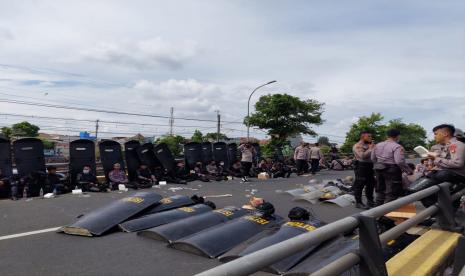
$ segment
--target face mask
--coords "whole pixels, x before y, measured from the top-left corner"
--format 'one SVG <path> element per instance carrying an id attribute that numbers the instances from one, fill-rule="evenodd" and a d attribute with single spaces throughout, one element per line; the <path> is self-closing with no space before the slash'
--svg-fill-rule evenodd
<path id="1" fill-rule="evenodd" d="M 83 170 L 84 175 L 85 174 L 87 174 L 91 171 L 89 170 Z"/>

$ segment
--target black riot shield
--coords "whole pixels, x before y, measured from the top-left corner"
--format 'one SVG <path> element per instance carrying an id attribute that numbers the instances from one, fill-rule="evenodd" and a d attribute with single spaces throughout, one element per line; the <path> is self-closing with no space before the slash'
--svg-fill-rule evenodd
<path id="1" fill-rule="evenodd" d="M 12 175 L 12 158 L 10 141 L 6 139 L 0 138 L 0 168 L 2 172 L 5 177 L 11 177 Z"/>
<path id="2" fill-rule="evenodd" d="M 229 168 L 228 152 L 226 143 L 222 142 L 217 142 L 213 144 L 213 155 L 214 159 L 218 164 L 221 162 L 225 163 L 224 164 L 224 168 Z"/>
<path id="3" fill-rule="evenodd" d="M 125 166 L 124 165 L 121 149 L 121 145 L 118 142 L 110 140 L 104 140 L 99 143 L 100 158 L 104 170 L 105 176 L 108 181 L 108 174 L 112 169 L 113 171 L 113 166 L 116 162 L 121 164 L 121 170 L 125 171 L 124 170 Z"/>
<path id="4" fill-rule="evenodd" d="M 175 241 L 172 245 L 174 248 L 188 252 L 213 258 L 217 257 L 243 242 L 251 238 L 261 232 L 281 224 L 284 220 L 279 217 L 269 220 L 259 216 L 252 215 L 248 215 L 235 220 L 230 221 L 224 224 L 213 227 L 200 232 L 194 235 Z"/>
<path id="5" fill-rule="evenodd" d="M 139 141 L 133 140 L 129 141 L 124 144 L 125 155 L 125 158 L 128 174 L 129 181 L 136 181 L 137 179 L 137 170 L 140 166 L 140 162 L 139 158 L 137 154 L 137 149 L 140 145 Z"/>
<path id="6" fill-rule="evenodd" d="M 227 145 L 228 156 L 229 166 L 232 166 L 238 159 L 238 148 L 236 143 L 232 143 Z"/>
<path id="7" fill-rule="evenodd" d="M 209 142 L 204 142 L 201 144 L 202 150 L 202 151 L 201 155 L 203 164 L 205 165 L 209 163 L 213 160 L 214 160 L 213 155 L 212 144 Z"/>
<path id="8" fill-rule="evenodd" d="M 37 171 L 45 173 L 46 169 L 45 166 L 44 149 L 42 141 L 40 139 L 32 138 L 23 138 L 13 142 L 13 146 L 15 161 L 17 167 L 18 173 L 20 177 L 24 176 L 32 172 L 36 172 Z"/>
<path id="9" fill-rule="evenodd" d="M 160 204 L 154 206 L 148 209 L 143 213 L 146 214 L 151 214 L 173 209 L 180 207 L 186 206 L 193 205 L 197 203 L 191 198 L 187 196 L 183 195 L 175 195 L 170 197 L 166 197 L 160 200 Z"/>
<path id="10" fill-rule="evenodd" d="M 218 225 L 242 216 L 246 214 L 246 210 L 233 207 L 225 207 L 225 208 L 216 210 L 174 222 L 149 229 L 139 232 L 138 235 L 167 242 L 172 242 L 191 235 L 213 226 Z"/>
<path id="11" fill-rule="evenodd" d="M 25 178 L 29 189 L 29 196 L 39 196 L 41 187 L 43 187 L 45 182 L 46 172 L 43 143 L 40 139 L 32 138 L 23 138 L 13 142 L 13 149 L 17 171 L 20 178 Z"/>
<path id="12" fill-rule="evenodd" d="M 147 165 L 152 171 L 153 172 L 156 167 L 162 166 L 158 159 L 156 157 L 154 151 L 154 145 L 151 143 L 146 143 L 137 148 L 137 152 L 140 162 Z"/>
<path id="13" fill-rule="evenodd" d="M 257 166 L 258 164 L 258 163 L 261 158 L 261 149 L 259 144 L 257 143 L 252 143 L 253 148 L 254 147 L 256 154 L 254 157 L 254 162 Z"/>
<path id="14" fill-rule="evenodd" d="M 103 234 L 126 220 L 142 212 L 146 209 L 158 203 L 163 198 L 159 195 L 151 192 L 138 192 L 133 195 L 115 201 L 85 215 L 76 222 L 68 226 L 63 227 L 61 230 L 67 234 L 86 236 L 99 236 Z"/>
<path id="15" fill-rule="evenodd" d="M 71 184 L 74 186 L 76 179 L 78 173 L 82 172 L 83 166 L 90 166 L 92 173 L 96 175 L 95 150 L 95 145 L 93 141 L 85 139 L 74 140 L 74 141 L 70 142 L 69 147 L 70 156 L 69 165 L 69 171 Z"/>
<path id="16" fill-rule="evenodd" d="M 158 213 L 148 215 L 125 222 L 119 225 L 120 229 L 126 232 L 134 232 L 143 230 L 155 227 L 172 222 L 190 217 L 210 211 L 212 211 L 212 208 L 204 204 L 198 204 L 193 206 L 183 207 Z"/>
<path id="17" fill-rule="evenodd" d="M 164 168 L 169 172 L 173 172 L 175 169 L 176 164 L 173 156 L 172 153 L 168 147 L 166 143 L 160 143 L 155 146 L 153 150 L 156 158 L 157 158 Z"/>
<path id="18" fill-rule="evenodd" d="M 199 143 L 193 142 L 191 142 L 184 145 L 184 153 L 186 165 L 187 170 L 193 170 L 197 162 L 202 162 L 202 145 Z"/>
<path id="19" fill-rule="evenodd" d="M 274 154 L 273 159 L 276 161 L 284 162 L 284 157 L 283 152 L 281 147 L 275 147 L 274 150 Z"/>
<path id="20" fill-rule="evenodd" d="M 310 232 L 323 225 L 322 221 L 316 220 L 312 220 L 308 221 L 291 221 L 286 223 L 278 230 L 274 233 L 264 236 L 255 237 L 247 241 L 242 245 L 235 248 L 220 258 L 220 261 L 227 262 L 232 260 L 249 254 L 264 248 L 294 237 L 305 233 Z M 277 274 L 283 274 L 293 267 L 319 246 L 318 244 L 317 244 L 286 258 L 263 269 L 265 271 Z"/>
<path id="21" fill-rule="evenodd" d="M 305 275 L 309 275 L 313 273 L 326 266 L 337 259 L 351 252 L 355 252 L 359 246 L 359 240 L 353 237 L 339 237 L 332 240 L 326 242 L 319 247 L 315 250 L 305 259 L 299 264 L 293 268 L 287 273 L 284 275 L 291 275 L 296 276 Z M 355 266 L 340 275 L 347 276 L 355 276 L 360 274 L 358 266 Z"/>

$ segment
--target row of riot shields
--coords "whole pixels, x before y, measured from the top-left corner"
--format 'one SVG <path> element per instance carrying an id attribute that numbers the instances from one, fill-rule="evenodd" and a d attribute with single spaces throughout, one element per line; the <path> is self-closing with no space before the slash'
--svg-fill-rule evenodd
<path id="1" fill-rule="evenodd" d="M 196 143 L 198 142 L 191 142 L 184 145 L 184 152 L 187 169 L 193 169 L 196 163 L 201 162 L 204 166 L 212 161 L 216 161 L 218 163 L 223 163 L 225 168 L 229 168 L 238 160 L 240 160 L 240 153 L 237 144 L 233 143 L 227 144 L 223 142 L 209 143 L 211 142 Z M 255 161 L 259 160 L 261 155 L 260 148 L 258 142 L 251 145 L 253 145 L 257 153 L 255 157 L 256 159 Z"/>

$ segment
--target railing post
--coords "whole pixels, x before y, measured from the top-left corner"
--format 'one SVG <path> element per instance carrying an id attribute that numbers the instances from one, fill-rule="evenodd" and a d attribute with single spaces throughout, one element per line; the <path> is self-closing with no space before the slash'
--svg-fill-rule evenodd
<path id="1" fill-rule="evenodd" d="M 454 265 L 452 276 L 459 276 L 460 272 L 464 269 L 465 269 L 465 237 L 461 236 L 459 239 L 458 244 L 455 250 Z"/>
<path id="2" fill-rule="evenodd" d="M 454 218 L 454 212 L 452 204 L 452 200 L 449 187 L 451 185 L 439 185 L 440 189 L 438 193 L 438 205 L 439 211 L 437 217 L 438 224 L 441 229 L 452 231 L 457 231 L 457 224 Z"/>
<path id="3" fill-rule="evenodd" d="M 359 220 L 359 254 L 361 258 L 360 267 L 360 275 L 387 276 L 387 270 L 385 264 L 385 258 L 383 254 L 383 251 L 379 237 L 377 228 L 376 219 L 368 216 L 359 215 L 355 217 Z"/>

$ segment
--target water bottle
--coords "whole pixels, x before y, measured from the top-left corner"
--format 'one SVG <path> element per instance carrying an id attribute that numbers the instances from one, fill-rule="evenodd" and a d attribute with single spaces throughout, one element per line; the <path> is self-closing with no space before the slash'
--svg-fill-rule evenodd
<path id="1" fill-rule="evenodd" d="M 43 188 L 41 188 L 39 193 L 39 197 L 41 197 L 41 199 L 44 195 L 44 193 Z"/>
<path id="2" fill-rule="evenodd" d="M 53 190 L 53 195 L 56 196 L 57 194 L 57 190 L 55 186 Z"/>
<path id="3" fill-rule="evenodd" d="M 28 190 L 27 186 L 23 188 L 23 199 L 27 199 Z"/>

